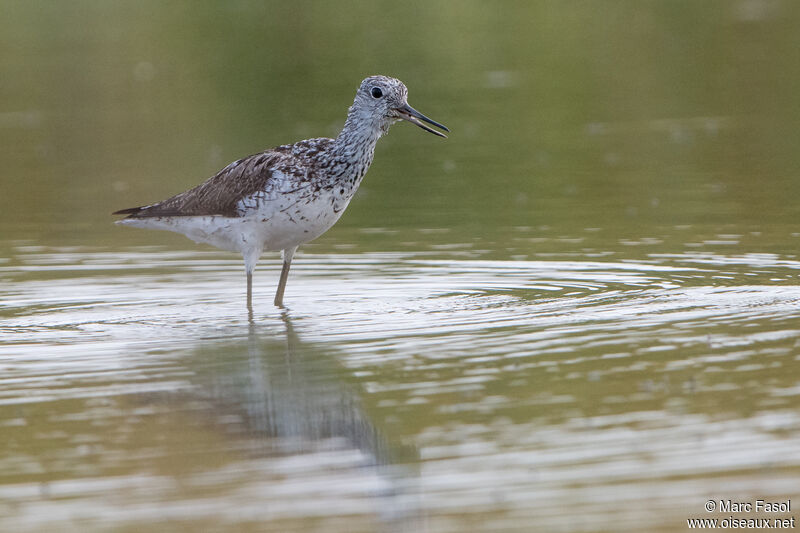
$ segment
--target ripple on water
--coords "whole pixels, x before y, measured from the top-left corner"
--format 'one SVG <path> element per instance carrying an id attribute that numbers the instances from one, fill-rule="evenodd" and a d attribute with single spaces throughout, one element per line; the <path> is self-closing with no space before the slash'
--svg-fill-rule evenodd
<path id="1" fill-rule="evenodd" d="M 544 530 L 638 530 L 643 523 L 675 524 L 714 494 L 746 494 L 756 485 L 762 498 L 794 495 L 800 459 L 796 354 L 800 345 L 798 262 L 768 254 L 730 256 L 702 253 L 651 255 L 640 261 L 499 261 L 425 254 L 300 254 L 286 296 L 290 309 L 285 318 L 270 305 L 279 263 L 266 260 L 257 272 L 254 325 L 243 311 L 244 276 L 239 258 L 219 253 L 166 253 L 151 249 L 110 253 L 36 248 L 0 266 L 5 285 L 0 306 L 0 410 L 6 414 L 4 429 L 54 425 L 44 456 L 8 450 L 3 470 L 14 477 L 3 496 L 21 511 L 0 525 L 32 530 L 50 523 L 43 516 L 117 516 L 117 523 L 227 517 L 225 508 L 245 512 L 255 520 L 286 521 L 349 516 L 351 530 L 371 530 L 376 505 L 424 515 L 432 531 L 525 529 L 534 522 Z M 363 468 L 378 461 L 385 448 L 410 447 L 405 459 L 414 468 L 388 473 Z M 47 488 L 55 499 L 41 495 L 39 481 L 55 463 L 60 469 Z M 155 436 L 187 445 L 194 452 L 178 455 Z M 97 464 L 75 455 L 76 443 L 90 456 L 97 452 Z M 329 521 L 330 530 L 348 530 Z"/>

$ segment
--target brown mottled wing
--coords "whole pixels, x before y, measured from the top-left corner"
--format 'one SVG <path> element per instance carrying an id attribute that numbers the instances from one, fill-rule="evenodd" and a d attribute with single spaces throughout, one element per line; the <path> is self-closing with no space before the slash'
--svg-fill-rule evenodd
<path id="1" fill-rule="evenodd" d="M 232 163 L 198 186 L 160 202 L 151 205 L 120 210 L 112 214 L 126 214 L 133 218 L 180 216 L 220 215 L 233 217 L 240 216 L 237 210 L 237 204 L 241 198 L 267 188 L 276 170 L 286 173 L 297 169 L 297 162 L 286 146 L 249 156 Z"/>

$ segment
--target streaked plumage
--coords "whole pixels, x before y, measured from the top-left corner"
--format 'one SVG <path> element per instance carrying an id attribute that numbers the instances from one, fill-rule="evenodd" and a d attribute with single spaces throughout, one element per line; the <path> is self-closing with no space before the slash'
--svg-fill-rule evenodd
<path id="1" fill-rule="evenodd" d="M 274 303 L 280 307 L 292 257 L 298 246 L 323 234 L 337 221 L 355 193 L 372 161 L 376 142 L 396 120 L 407 120 L 441 137 L 445 135 L 426 126 L 423 121 L 448 131 L 445 127 L 420 114 L 407 104 L 407 88 L 399 80 L 383 76 L 370 76 L 361 83 L 343 129 L 336 139 L 318 138 L 281 146 L 235 161 L 198 186 L 155 204 L 117 211 L 113 214 L 129 215 L 117 223 L 138 227 L 174 231 L 193 239 L 223 249 L 243 253 L 247 275 L 247 304 L 251 307 L 252 273 L 262 252 L 282 250 L 283 268 Z"/>

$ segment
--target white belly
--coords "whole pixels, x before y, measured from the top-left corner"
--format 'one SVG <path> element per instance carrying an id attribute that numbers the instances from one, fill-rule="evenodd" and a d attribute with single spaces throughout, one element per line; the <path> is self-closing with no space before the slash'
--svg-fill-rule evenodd
<path id="1" fill-rule="evenodd" d="M 229 217 L 218 215 L 165 217 L 128 218 L 119 221 L 116 223 L 141 228 L 167 230 L 183 234 L 196 242 L 206 243 L 221 249 L 247 254 L 254 252 L 282 250 L 292 248 L 317 238 L 330 228 L 339 219 L 350 198 L 337 204 L 338 211 L 334 210 L 331 202 L 315 201 L 307 203 L 300 209 L 285 210 L 263 209 L 254 210 L 243 217 Z"/>

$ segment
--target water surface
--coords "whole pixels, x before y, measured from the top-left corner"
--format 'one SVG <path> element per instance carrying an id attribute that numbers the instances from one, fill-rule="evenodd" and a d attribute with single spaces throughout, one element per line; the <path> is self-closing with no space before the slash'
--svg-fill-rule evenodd
<path id="1" fill-rule="evenodd" d="M 0 21 L 0 181 L 0 531 L 488 531 L 685 531 L 687 518 L 726 517 L 703 510 L 707 499 L 800 501 L 800 256 L 797 93 L 796 8 L 792 2 L 624 3 L 598 6 L 549 2 L 489 8 L 483 3 L 357 3 L 349 11 L 317 5 L 238 2 L 215 5 L 144 3 L 8 4 Z M 188 188 L 237 157 L 295 139 L 336 133 L 360 79 L 375 72 L 398 76 L 410 86 L 410 104 L 453 130 L 445 141 L 400 123 L 382 140 L 365 183 L 337 227 L 297 253 L 282 310 L 271 305 L 279 269 L 278 256 L 266 254 L 255 273 L 253 315 L 244 306 L 245 278 L 241 259 L 170 234 L 116 227 L 108 212 L 159 199 Z"/>

